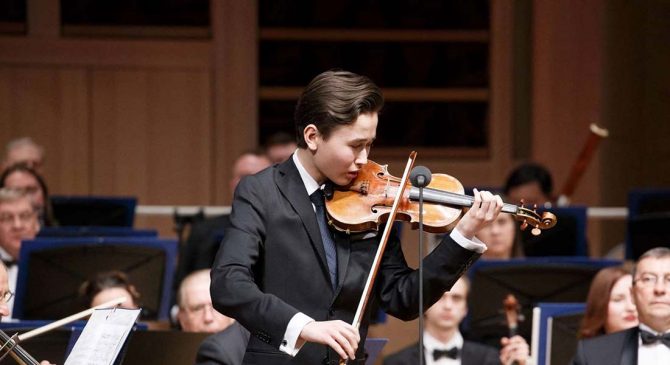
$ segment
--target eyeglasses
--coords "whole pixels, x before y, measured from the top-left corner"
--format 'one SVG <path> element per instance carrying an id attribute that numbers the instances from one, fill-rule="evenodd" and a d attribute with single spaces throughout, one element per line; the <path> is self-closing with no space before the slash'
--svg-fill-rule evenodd
<path id="1" fill-rule="evenodd" d="M 633 281 L 633 283 L 648 288 L 656 286 L 659 280 L 658 276 L 654 274 L 643 274 L 638 278 Z M 670 273 L 664 275 L 661 279 L 663 284 L 667 287 L 670 286 Z"/>
<path id="2" fill-rule="evenodd" d="M 14 293 L 13 292 L 8 290 L 3 294 L 0 297 L 0 302 L 3 303 L 7 303 L 11 300 L 14 295 Z"/>
<path id="3" fill-rule="evenodd" d="M 21 223 L 25 224 L 30 223 L 35 216 L 35 212 L 31 211 L 25 211 L 17 214 L 5 213 L 0 214 L 0 224 L 5 225 L 10 225 L 18 218 Z"/>
<path id="4" fill-rule="evenodd" d="M 35 194 L 41 190 L 39 186 L 24 186 L 22 187 L 12 187 L 11 189 L 19 192 L 23 194 L 31 195 Z"/>

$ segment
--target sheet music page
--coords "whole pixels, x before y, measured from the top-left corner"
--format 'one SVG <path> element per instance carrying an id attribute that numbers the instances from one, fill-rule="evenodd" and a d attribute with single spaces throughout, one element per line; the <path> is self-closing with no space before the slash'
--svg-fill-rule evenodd
<path id="1" fill-rule="evenodd" d="M 130 331 L 138 318 L 140 311 L 139 309 L 118 309 L 105 309 L 95 310 L 88 321 L 65 363 L 65 365 L 112 365 L 119 353 Z"/>

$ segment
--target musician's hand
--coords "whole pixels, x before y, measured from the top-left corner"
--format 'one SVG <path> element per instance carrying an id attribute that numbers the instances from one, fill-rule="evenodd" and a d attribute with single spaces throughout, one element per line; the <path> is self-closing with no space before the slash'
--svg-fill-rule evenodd
<path id="1" fill-rule="evenodd" d="M 471 239 L 485 226 L 489 224 L 496 219 L 502 208 L 503 202 L 500 196 L 491 193 L 487 191 L 478 191 L 477 189 L 473 189 L 474 195 L 474 202 L 472 206 L 464 215 L 457 224 L 456 228 L 466 239 Z"/>
<path id="2" fill-rule="evenodd" d="M 49 362 L 49 361 L 44 360 L 40 362 L 40 365 L 56 365 Z"/>
<path id="3" fill-rule="evenodd" d="M 331 321 L 319 321 L 311 322 L 304 326 L 300 334 L 300 338 L 306 341 L 328 345 L 339 354 L 342 359 L 354 359 L 360 338 L 359 332 L 352 325 L 340 320 L 333 320 Z"/>
<path id="4" fill-rule="evenodd" d="M 517 335 L 511 338 L 503 337 L 501 340 L 502 349 L 501 349 L 499 358 L 502 364 L 507 365 L 511 364 L 515 362 L 519 365 L 526 365 L 530 354 L 528 343 L 520 336 Z"/>

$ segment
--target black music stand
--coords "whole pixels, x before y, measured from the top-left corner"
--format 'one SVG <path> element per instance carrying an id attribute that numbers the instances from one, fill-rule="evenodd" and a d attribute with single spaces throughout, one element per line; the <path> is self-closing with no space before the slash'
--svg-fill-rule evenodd
<path id="1" fill-rule="evenodd" d="M 557 223 L 553 228 L 543 231 L 539 236 L 533 236 L 530 228 L 521 232 L 521 240 L 523 244 L 525 256 L 530 257 L 561 256 L 574 256 L 587 257 L 588 255 L 586 234 L 587 210 L 586 206 L 572 206 L 568 207 L 545 209 L 539 209 L 540 214 L 545 211 L 553 213 L 557 218 Z"/>
<path id="2" fill-rule="evenodd" d="M 134 222 L 135 211 L 137 199 L 133 197 L 114 197 L 92 196 L 51 196 L 51 201 L 54 217 L 60 226 L 119 226 L 132 227 Z"/>
<path id="3" fill-rule="evenodd" d="M 59 319 L 86 308 L 89 303 L 83 303 L 78 294 L 79 287 L 86 280 L 103 271 L 118 270 L 125 272 L 141 294 L 141 302 L 144 310 L 143 319 L 168 319 L 170 295 L 177 251 L 176 240 L 147 237 L 86 237 L 84 238 L 44 238 L 22 242 L 19 264 L 19 274 L 13 311 L 13 317 L 23 319 Z"/>
<path id="4" fill-rule="evenodd" d="M 502 303 L 507 294 L 515 295 L 521 307 L 521 314 L 525 320 L 519 323 L 518 334 L 528 340 L 531 335 L 532 308 L 539 302 L 585 302 L 593 276 L 604 267 L 620 265 L 621 261 L 609 260 L 593 260 L 581 258 L 552 257 L 550 258 L 532 258 L 501 261 L 478 261 L 469 272 L 471 284 L 468 300 L 469 313 L 463 326 L 464 332 L 470 337 L 487 343 L 493 346 L 499 346 L 500 337 L 509 335 L 502 312 Z"/>

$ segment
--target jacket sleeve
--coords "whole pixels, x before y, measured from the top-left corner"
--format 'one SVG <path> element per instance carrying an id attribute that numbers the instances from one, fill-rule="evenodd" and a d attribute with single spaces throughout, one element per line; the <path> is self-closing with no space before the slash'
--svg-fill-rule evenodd
<path id="1" fill-rule="evenodd" d="M 385 252 L 378 280 L 380 301 L 383 308 L 390 314 L 402 320 L 412 320 L 418 316 L 419 271 L 408 268 L 399 241 L 396 237 L 389 243 Z M 423 259 L 424 269 L 424 310 L 430 307 L 442 296 L 445 291 L 449 290 L 458 279 L 481 254 L 465 249 L 455 242 L 449 235 L 445 235 L 440 244 L 427 256 Z"/>

